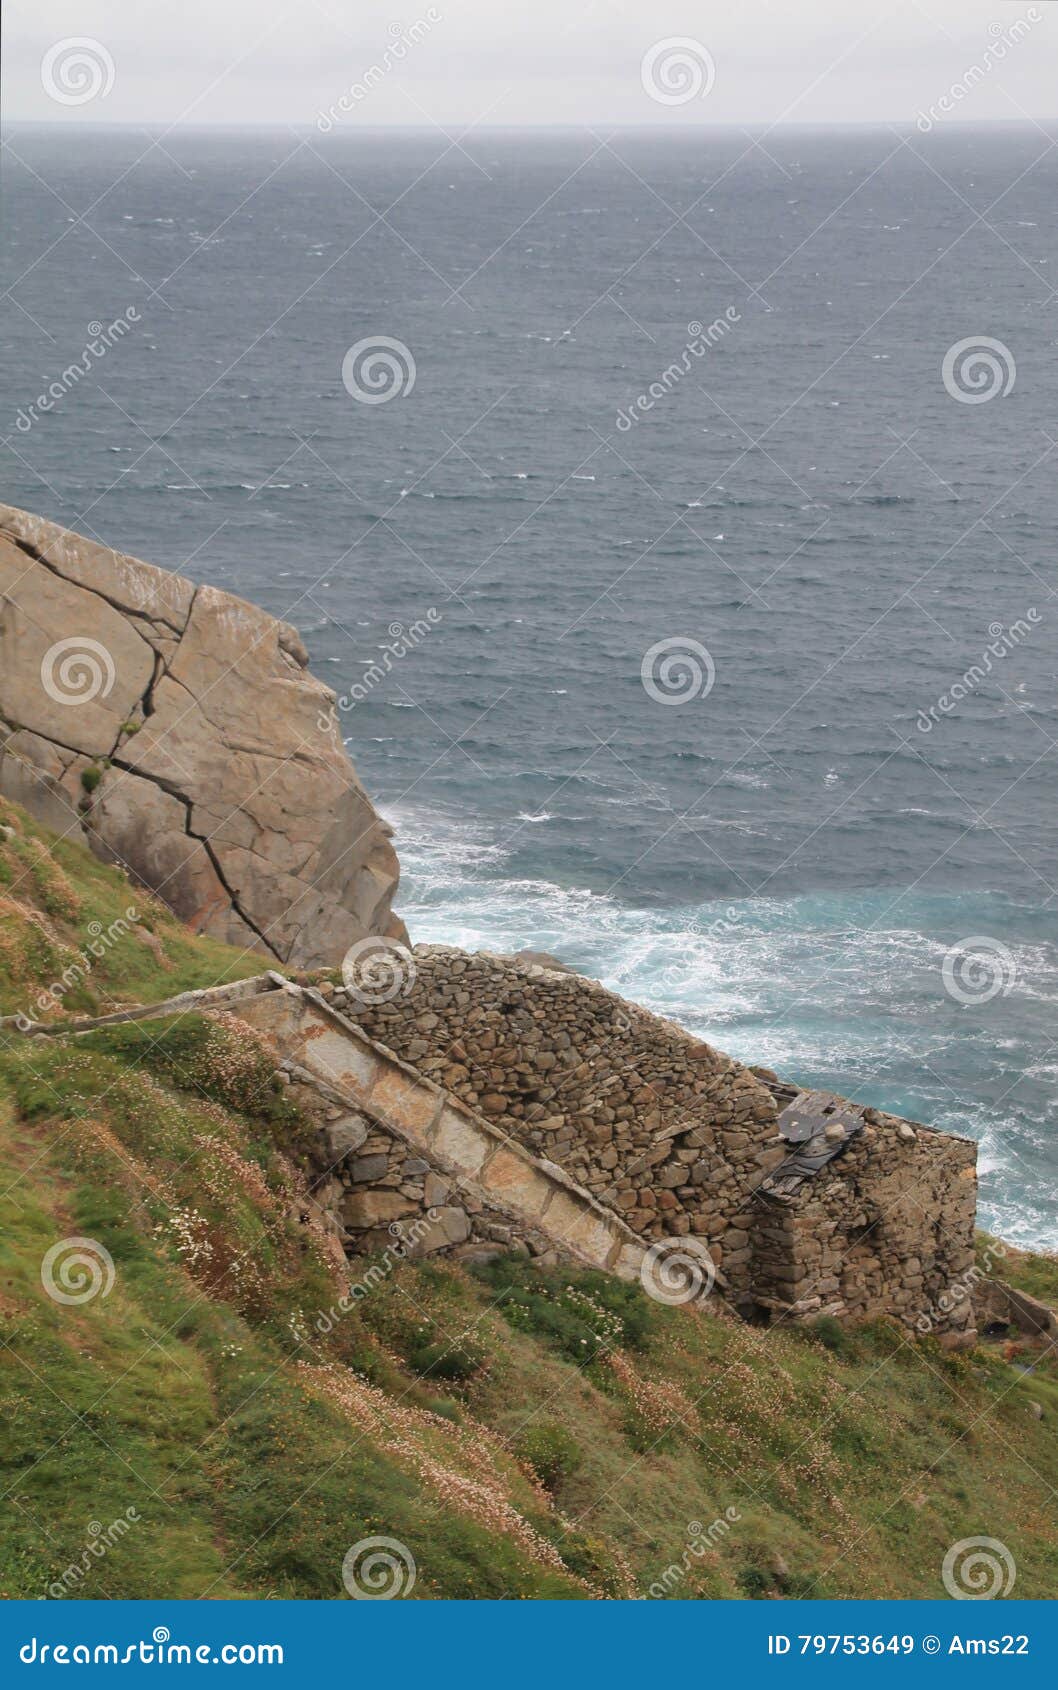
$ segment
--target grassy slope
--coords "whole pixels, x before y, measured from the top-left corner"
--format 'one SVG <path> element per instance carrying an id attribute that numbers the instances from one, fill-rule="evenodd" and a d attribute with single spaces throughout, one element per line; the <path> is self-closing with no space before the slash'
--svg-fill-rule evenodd
<path id="1" fill-rule="evenodd" d="M 88 1567 L 71 1596 L 343 1596 L 341 1561 L 352 1544 L 378 1534 L 404 1542 L 419 1564 L 415 1597 L 644 1595 L 670 1565 L 669 1595 L 939 1595 L 942 1555 L 963 1536 L 999 1537 L 1016 1557 L 1018 1595 L 1052 1595 L 1058 1575 L 1050 1495 L 1058 1484 L 1058 1378 L 1052 1365 L 992 1348 L 955 1358 L 890 1326 L 765 1334 L 656 1303 L 596 1274 L 542 1275 L 515 1258 L 471 1274 L 443 1264 L 400 1265 L 320 1335 L 315 1321 L 340 1295 L 340 1265 L 325 1237 L 303 1223 L 298 1153 L 304 1126 L 273 1078 L 266 1053 L 218 1025 L 190 1018 L 98 1033 L 74 1045 L 0 1036 L 0 1486 L 0 1593 L 41 1596 L 71 1562 Z M 0 1011 L 14 1013 L 98 921 L 105 929 L 131 902 L 149 915 L 157 945 L 126 935 L 99 961 L 66 1012 L 154 997 L 256 968 L 256 961 L 196 939 L 75 846 L 37 853 L 48 838 L 10 805 L 0 817 L 19 831 L 0 846 Z M 40 1263 L 59 1239 L 93 1238 L 115 1262 L 111 1294 L 65 1307 L 44 1294 Z M 103 1558 L 86 1555 L 94 1521 L 105 1528 L 132 1508 L 139 1517 Z M 1027 1289 L 1055 1285 L 1055 1264 L 1028 1257 L 1016 1263 Z"/>
<path id="2" fill-rule="evenodd" d="M 978 1261 L 984 1269 L 1000 1277 L 1014 1288 L 1040 1300 L 1058 1310 L 1058 1254 L 1038 1255 L 1026 1252 L 981 1233 L 979 1237 Z"/>
<path id="3" fill-rule="evenodd" d="M 13 838 L 0 837 L 0 1016 L 21 1014 L 40 1022 L 103 1013 L 123 1005 L 158 1000 L 189 990 L 262 972 L 262 958 L 190 933 L 159 900 L 96 860 L 86 849 L 37 825 L 17 806 L 0 800 L 0 826 L 14 826 Z M 49 990 L 60 984 L 69 970 L 70 985 L 48 1000 Z"/>

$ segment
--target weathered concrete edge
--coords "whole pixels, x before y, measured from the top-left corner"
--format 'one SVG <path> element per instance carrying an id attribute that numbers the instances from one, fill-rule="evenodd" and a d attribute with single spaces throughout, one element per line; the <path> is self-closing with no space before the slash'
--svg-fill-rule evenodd
<path id="1" fill-rule="evenodd" d="M 615 1212 L 602 1205 L 556 1165 L 535 1157 L 430 1079 L 426 1078 L 336 1009 L 316 990 L 297 986 L 275 974 L 269 974 L 277 986 L 311 1010 L 363 1058 L 378 1065 L 360 1089 L 342 1084 L 333 1071 L 321 1077 L 353 1106 L 375 1117 L 387 1130 L 426 1154 L 444 1172 L 470 1186 L 489 1206 L 541 1231 L 582 1262 L 627 1279 L 637 1278 L 647 1249 Z M 536 1201 L 519 1201 L 518 1182 L 537 1187 Z M 308 1072 L 319 1079 L 318 1070 L 310 1066 Z M 296 1065 L 306 1068 L 304 1057 Z"/>
<path id="2" fill-rule="evenodd" d="M 607 1208 L 555 1164 L 531 1153 L 429 1078 L 421 1074 L 334 1007 L 317 990 L 296 985 L 273 969 L 246 979 L 181 993 L 167 1000 L 64 1024 L 32 1024 L 23 1032 L 51 1037 L 78 1037 L 107 1027 L 183 1013 L 230 1011 L 252 1025 L 251 1017 L 239 1013 L 253 1001 L 273 993 L 286 995 L 311 1009 L 379 1068 L 361 1094 L 302 1064 L 288 1060 L 285 1066 L 330 1089 L 350 1108 L 363 1110 L 413 1149 L 425 1150 L 439 1171 L 460 1182 L 490 1209 L 538 1229 L 577 1260 L 625 1279 L 637 1279 L 647 1248 L 614 1210 Z M 460 1127 L 476 1143 L 466 1166 L 453 1156 L 452 1140 Z M 537 1203 L 523 1202 L 499 1180 L 516 1183 L 520 1177 L 539 1188 Z M 375 1096 L 387 1080 L 392 1096 Z M 426 1117 L 416 1126 L 408 1115 Z"/>
<path id="3" fill-rule="evenodd" d="M 258 995 L 289 983 L 274 970 L 239 981 L 224 983 L 214 987 L 193 989 L 155 1004 L 134 1006 L 102 1016 L 61 1023 L 45 1023 L 29 1022 L 21 1027 L 19 1016 L 0 1017 L 0 1030 L 11 1029 L 21 1031 L 30 1036 L 76 1036 L 99 1028 L 174 1014 L 222 1006 L 225 1000 L 235 1001 Z"/>
<path id="4" fill-rule="evenodd" d="M 521 1228 L 526 1225 L 526 1215 L 468 1176 L 433 1148 L 428 1148 L 402 1124 L 381 1114 L 377 1108 L 296 1061 L 284 1059 L 283 1067 L 293 1081 L 310 1089 L 328 1103 L 363 1116 L 404 1145 L 406 1149 L 419 1155 L 426 1153 L 433 1169 L 451 1181 L 458 1191 L 477 1200 L 485 1211 Z M 560 1240 L 563 1251 L 583 1265 L 598 1268 L 599 1263 L 563 1236 Z M 560 1238 L 542 1222 L 536 1222 L 536 1229 L 554 1239 Z M 634 1278 L 638 1274 L 632 1273 L 626 1277 Z"/>

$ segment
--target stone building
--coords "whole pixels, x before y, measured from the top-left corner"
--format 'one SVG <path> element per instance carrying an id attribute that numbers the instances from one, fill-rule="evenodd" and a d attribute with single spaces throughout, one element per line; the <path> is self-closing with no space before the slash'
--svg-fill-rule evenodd
<path id="1" fill-rule="evenodd" d="M 375 1005 L 326 979 L 294 983 L 275 972 L 70 1026 L 29 1024 L 19 1031 L 62 1036 L 145 1016 L 195 1012 L 224 1018 L 266 1041 L 290 1087 L 316 1125 L 314 1175 L 305 1201 L 349 1256 L 442 1253 L 470 1262 L 513 1249 L 547 1264 L 569 1261 L 641 1282 L 664 1301 L 683 1302 L 719 1290 L 709 1306 L 757 1322 L 890 1315 L 951 1345 L 973 1341 L 975 1305 L 987 1312 L 974 1262 L 975 1144 L 827 1094 L 798 1091 L 764 1069 L 752 1070 L 571 971 L 535 962 L 420 946 L 412 968 L 401 950 L 403 991 Z"/>
<path id="2" fill-rule="evenodd" d="M 369 1004 L 339 989 L 335 1000 L 369 1034 L 539 1158 L 560 1166 L 602 1205 L 612 1208 L 643 1242 L 688 1238 L 706 1245 L 727 1299 L 750 1319 L 890 1313 L 914 1326 L 932 1309 L 931 1324 L 955 1335 L 970 1322 L 968 1301 L 951 1303 L 950 1287 L 973 1267 L 976 1145 L 825 1094 L 801 1094 L 764 1069 L 750 1070 L 684 1031 L 565 969 L 525 958 L 467 954 L 442 947 L 419 946 L 402 992 L 387 1003 Z"/>

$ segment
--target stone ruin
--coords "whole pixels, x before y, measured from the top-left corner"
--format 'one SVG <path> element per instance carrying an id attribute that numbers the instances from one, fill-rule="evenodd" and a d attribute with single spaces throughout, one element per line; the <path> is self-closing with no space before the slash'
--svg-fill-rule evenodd
<path id="1" fill-rule="evenodd" d="M 706 1245 L 727 1300 L 747 1318 L 760 1321 L 832 1314 L 844 1318 L 891 1314 L 919 1330 L 938 1330 L 950 1343 L 969 1339 L 973 1321 L 970 1299 L 951 1292 L 973 1270 L 976 1203 L 976 1144 L 825 1094 L 803 1094 L 765 1069 L 748 1069 L 685 1031 L 550 961 L 467 953 L 421 945 L 414 950 L 415 976 L 397 998 L 372 1006 L 338 987 L 332 1002 L 380 1043 L 537 1157 L 556 1164 L 645 1243 L 684 1238 Z"/>
<path id="2" fill-rule="evenodd" d="M 569 1262 L 637 1280 L 677 1303 L 683 1276 L 719 1291 L 705 1306 L 759 1323 L 888 1315 L 953 1347 L 974 1342 L 977 1323 L 1027 1321 L 1023 1310 L 1010 1312 L 1010 1290 L 975 1268 L 976 1144 L 828 1094 L 799 1091 L 765 1069 L 749 1069 L 670 1023 L 551 962 L 418 947 L 401 995 L 374 1005 L 328 979 L 266 975 L 77 1023 L 20 1027 L 29 1034 L 64 1037 L 130 1019 L 195 1012 L 222 1016 L 267 1041 L 279 1072 L 316 1126 L 309 1208 L 351 1257 L 440 1253 L 473 1262 L 513 1249 L 546 1265 Z"/>
<path id="3" fill-rule="evenodd" d="M 705 1252 L 729 1303 L 753 1320 L 890 1313 L 915 1326 L 926 1320 L 955 1342 L 971 1330 L 970 1300 L 951 1293 L 974 1268 L 975 1145 L 836 1098 L 801 1094 L 544 957 L 507 958 L 418 946 L 410 989 L 380 1004 L 322 981 L 318 995 L 267 975 L 241 989 L 188 995 L 208 1014 L 229 1004 L 276 1040 L 289 1077 L 320 1104 L 324 1146 L 318 1179 L 334 1227 L 351 1250 L 376 1248 L 392 1225 L 436 1210 L 430 1245 L 457 1253 L 514 1243 L 544 1257 L 556 1249 L 630 1277 L 652 1245 L 677 1240 L 692 1258 Z M 333 729 L 333 695 L 309 674 L 297 632 L 244 602 L 126 556 L 25 512 L 0 504 L 0 791 L 156 891 L 197 930 L 264 952 L 294 968 L 321 969 L 370 936 L 405 934 L 391 907 L 399 871 L 387 828 L 374 811 Z M 328 1096 L 327 1047 L 343 1082 Z M 342 1025 L 327 1026 L 328 997 Z"/>

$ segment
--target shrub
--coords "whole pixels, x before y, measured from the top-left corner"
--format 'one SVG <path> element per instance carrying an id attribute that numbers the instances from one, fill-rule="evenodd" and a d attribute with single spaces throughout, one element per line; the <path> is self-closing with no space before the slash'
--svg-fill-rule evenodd
<path id="1" fill-rule="evenodd" d="M 847 1359 L 856 1353 L 856 1347 L 845 1328 L 832 1316 L 822 1314 L 812 1324 L 811 1330 L 818 1341 L 827 1349 L 840 1357 Z"/>
<path id="2" fill-rule="evenodd" d="M 485 1360 L 484 1352 L 476 1345 L 464 1337 L 455 1340 L 423 1341 L 413 1344 L 406 1358 L 409 1366 L 414 1372 L 432 1379 L 460 1383 L 465 1381 L 481 1370 Z"/>
<path id="3" fill-rule="evenodd" d="M 738 1585 L 749 1599 L 761 1599 L 768 1595 L 774 1587 L 774 1578 L 757 1566 L 747 1565 L 738 1572 Z"/>
<path id="4" fill-rule="evenodd" d="M 523 1257 L 511 1256 L 478 1265 L 473 1271 L 493 1292 L 497 1306 L 512 1328 L 549 1339 L 568 1359 L 582 1365 L 617 1347 L 642 1348 L 652 1325 L 652 1306 L 637 1285 L 633 1286 L 596 1272 L 541 1272 Z"/>
<path id="5" fill-rule="evenodd" d="M 458 1403 L 448 1397 L 428 1398 L 426 1405 L 428 1411 L 457 1425 L 462 1422 L 462 1411 Z"/>
<path id="6" fill-rule="evenodd" d="M 524 1427 L 514 1444 L 516 1457 L 531 1469 L 545 1488 L 552 1492 L 580 1466 L 582 1458 L 580 1447 L 564 1427 L 556 1424 L 541 1424 Z"/>

